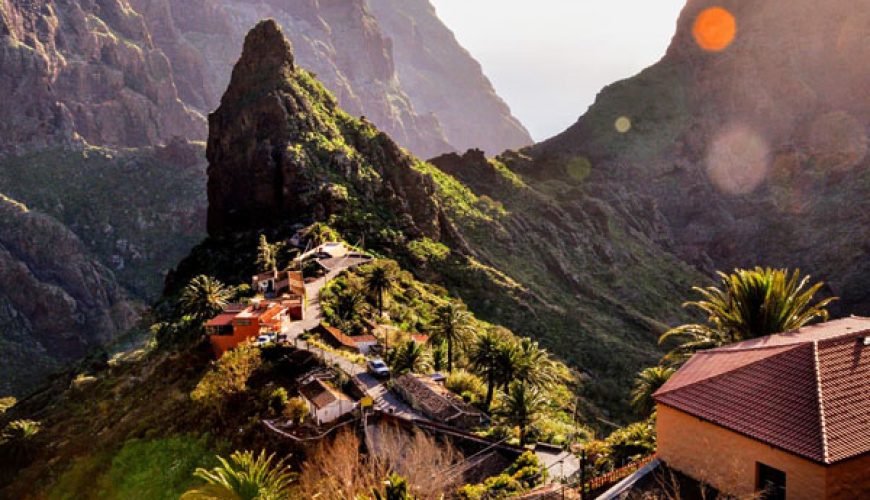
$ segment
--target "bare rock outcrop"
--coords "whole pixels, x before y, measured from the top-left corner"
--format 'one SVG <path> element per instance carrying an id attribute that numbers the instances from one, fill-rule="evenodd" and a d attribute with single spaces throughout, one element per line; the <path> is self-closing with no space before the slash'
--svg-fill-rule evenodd
<path id="1" fill-rule="evenodd" d="M 204 138 L 205 127 L 203 116 L 189 108 L 178 98 L 169 61 L 154 44 L 144 20 L 123 0 L 105 0 L 97 2 L 78 2 L 9 0 L 0 5 L 0 113 L 5 118 L 0 125 L 0 153 L 14 153 L 59 144 L 71 144 L 83 139 L 93 144 L 117 146 L 138 146 L 159 144 L 176 136 Z"/>

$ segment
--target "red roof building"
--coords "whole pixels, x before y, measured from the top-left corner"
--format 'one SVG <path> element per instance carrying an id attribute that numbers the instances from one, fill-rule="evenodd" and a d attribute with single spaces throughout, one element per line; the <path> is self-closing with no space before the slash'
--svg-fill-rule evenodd
<path id="1" fill-rule="evenodd" d="M 870 318 L 853 317 L 806 327 L 796 331 L 752 340 L 697 353 L 654 395 L 658 410 L 658 456 L 671 467 L 712 485 L 721 491 L 740 496 L 752 493 L 767 485 L 790 498 L 857 498 L 870 492 L 870 328 Z"/>

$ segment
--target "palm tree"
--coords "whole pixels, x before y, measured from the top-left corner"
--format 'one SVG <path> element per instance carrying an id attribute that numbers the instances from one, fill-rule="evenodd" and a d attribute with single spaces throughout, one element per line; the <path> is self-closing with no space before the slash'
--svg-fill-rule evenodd
<path id="1" fill-rule="evenodd" d="M 379 318 L 383 318 L 383 311 L 385 294 L 393 290 L 394 286 L 395 272 L 394 268 L 384 263 L 380 263 L 371 267 L 365 278 L 365 285 L 369 291 L 375 296 Z"/>
<path id="2" fill-rule="evenodd" d="M 551 387 L 559 381 L 559 374 L 557 364 L 553 360 L 545 349 L 539 347 L 539 344 L 529 338 L 522 338 L 517 346 L 516 361 L 513 378 L 522 381 L 544 388 Z"/>
<path id="3" fill-rule="evenodd" d="M 520 433 L 520 446 L 525 445 L 526 431 L 529 424 L 533 423 L 546 407 L 547 401 L 543 393 L 536 387 L 521 381 L 515 381 L 510 384 L 507 392 L 502 394 L 499 401 L 498 413 L 510 423 L 519 427 Z"/>
<path id="4" fill-rule="evenodd" d="M 496 351 L 496 378 L 503 390 L 507 390 L 510 383 L 513 381 L 521 363 L 517 346 L 512 339 L 505 337 L 499 344 Z"/>
<path id="5" fill-rule="evenodd" d="M 337 295 L 334 308 L 334 312 L 337 317 L 344 324 L 341 326 L 346 326 L 357 319 L 365 302 L 365 297 L 361 292 L 355 289 L 348 288 Z"/>
<path id="6" fill-rule="evenodd" d="M 430 367 L 430 360 L 424 346 L 413 339 L 409 339 L 395 350 L 392 365 L 393 370 L 398 373 L 415 372 L 424 371 Z"/>
<path id="7" fill-rule="evenodd" d="M 217 279 L 204 275 L 199 275 L 191 280 L 189 284 L 183 289 L 179 299 L 179 304 L 182 314 L 188 315 L 200 321 L 212 318 L 223 310 L 233 296 L 233 292 Z"/>
<path id="8" fill-rule="evenodd" d="M 469 359 L 472 368 L 487 381 L 487 392 L 484 404 L 486 409 L 488 410 L 492 402 L 498 369 L 497 363 L 499 346 L 503 340 L 499 334 L 491 330 L 489 330 L 478 336 L 470 350 Z"/>
<path id="9" fill-rule="evenodd" d="M 655 366 L 644 369 L 639 372 L 635 380 L 633 389 L 631 393 L 631 403 L 637 414 L 644 418 L 650 415 L 655 407 L 655 403 L 652 396 L 676 371 L 673 367 Z"/>
<path id="10" fill-rule="evenodd" d="M 678 361 L 684 360 L 697 350 L 719 346 L 748 339 L 794 330 L 814 321 L 828 319 L 827 307 L 836 297 L 826 298 L 812 305 L 813 297 L 824 285 L 821 281 L 808 287 L 810 276 L 800 279 L 800 270 L 795 270 L 790 276 L 787 269 L 774 269 L 757 267 L 751 270 L 736 269 L 733 274 L 718 273 L 721 287 L 692 288 L 702 296 L 702 300 L 685 302 L 683 307 L 701 309 L 707 316 L 707 324 L 687 324 L 671 329 L 660 337 L 660 344 L 675 336 L 687 339 L 666 357 Z"/>
<path id="11" fill-rule="evenodd" d="M 284 459 L 273 462 L 275 455 L 262 451 L 257 455 L 250 451 L 237 451 L 231 454 L 229 461 L 221 457 L 217 457 L 221 465 L 209 470 L 198 468 L 193 475 L 206 481 L 207 485 L 189 490 L 181 496 L 181 500 L 231 499 L 242 500 L 282 500 L 288 498 L 288 489 L 296 477 L 289 471 Z"/>
<path id="12" fill-rule="evenodd" d="M 446 341 L 447 345 L 447 372 L 453 372 L 454 346 L 465 347 L 473 332 L 471 324 L 472 316 L 461 303 L 451 301 L 438 309 L 437 316 L 433 326 L 433 341 Z"/>

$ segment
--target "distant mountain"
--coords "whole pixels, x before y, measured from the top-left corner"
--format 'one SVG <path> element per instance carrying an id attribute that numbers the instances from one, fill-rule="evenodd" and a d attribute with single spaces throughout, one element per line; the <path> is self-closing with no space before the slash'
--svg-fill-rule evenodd
<path id="1" fill-rule="evenodd" d="M 682 12 L 673 42 L 662 60 L 636 76 L 606 87 L 586 114 L 564 133 L 524 151 L 531 159 L 510 164 L 540 185 L 560 185 L 576 199 L 601 198 L 609 204 L 642 203 L 650 209 L 642 216 L 661 220 L 660 245 L 705 272 L 742 266 L 763 265 L 796 267 L 828 283 L 827 293 L 843 297 L 834 308 L 839 313 L 869 314 L 870 304 L 870 126 L 870 46 L 866 43 L 870 25 L 870 11 L 846 0 L 820 2 L 797 0 L 786 3 L 690 0 Z M 727 10 L 737 23 L 734 41 L 721 51 L 706 51 L 699 43 L 695 23 L 702 11 L 716 5 Z M 630 130 L 617 130 L 620 117 Z"/>
<path id="2" fill-rule="evenodd" d="M 474 146 L 483 147 L 491 154 L 531 144 L 530 136 L 495 92 L 476 61 L 464 50 L 438 18 L 428 1 L 392 2 L 357 0 L 311 0 L 288 2 L 223 0 L 215 1 L 132 0 L 131 4 L 142 14 L 151 28 L 154 41 L 168 56 L 183 100 L 205 114 L 213 110 L 227 84 L 232 66 L 238 57 L 243 37 L 254 24 L 263 18 L 274 18 L 292 41 L 298 62 L 315 73 L 349 113 L 356 116 L 363 115 L 396 139 L 399 144 L 424 157 Z M 476 120 L 466 119 L 473 114 Z"/>

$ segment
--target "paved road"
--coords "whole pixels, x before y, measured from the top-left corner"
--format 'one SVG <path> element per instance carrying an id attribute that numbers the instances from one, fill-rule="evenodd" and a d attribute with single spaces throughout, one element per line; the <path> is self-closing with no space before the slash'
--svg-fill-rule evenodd
<path id="1" fill-rule="evenodd" d="M 580 461 L 574 454 L 569 451 L 551 451 L 538 448 L 535 452 L 541 464 L 547 468 L 549 472 L 549 482 L 557 481 L 563 478 L 569 478 L 578 472 L 581 466 Z"/>
<path id="2" fill-rule="evenodd" d="M 405 403 L 398 395 L 388 389 L 384 383 L 368 373 L 362 373 L 356 377 L 366 388 L 366 392 L 372 397 L 375 402 L 375 408 L 383 412 L 388 413 L 407 420 L 417 420 L 421 419 L 425 420 L 425 417 Z"/>
<path id="3" fill-rule="evenodd" d="M 318 326 L 322 319 L 322 311 L 319 299 L 320 292 L 324 286 L 346 269 L 354 267 L 370 262 L 370 258 L 348 257 L 340 259 L 327 259 L 329 272 L 321 278 L 305 284 L 307 301 L 303 320 L 291 322 L 283 329 L 283 333 L 287 335 L 288 341 L 297 347 L 313 353 L 328 364 L 335 365 L 350 376 L 354 377 L 366 387 L 366 392 L 372 397 L 375 402 L 376 409 L 410 420 L 417 419 L 424 419 L 423 415 L 411 408 L 401 400 L 398 395 L 388 389 L 384 383 L 365 372 L 365 368 L 359 366 L 340 355 L 318 348 L 299 338 L 301 334 Z"/>

